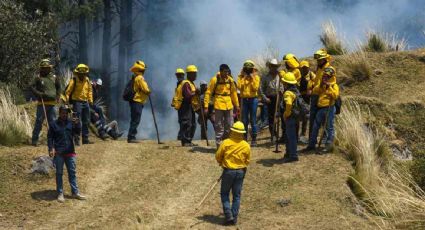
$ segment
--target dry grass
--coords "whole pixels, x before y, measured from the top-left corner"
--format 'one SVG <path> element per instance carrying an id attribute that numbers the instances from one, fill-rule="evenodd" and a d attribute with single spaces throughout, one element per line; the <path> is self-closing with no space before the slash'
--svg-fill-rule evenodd
<path id="1" fill-rule="evenodd" d="M 346 156 L 354 161 L 355 172 L 349 177 L 348 182 L 354 194 L 359 198 L 366 209 L 365 215 L 376 221 L 375 223 L 380 227 L 385 228 L 401 227 L 406 228 L 421 228 L 425 227 L 425 194 L 414 181 L 406 169 L 399 165 L 396 161 L 391 158 L 391 151 L 385 147 L 385 140 L 376 131 L 372 130 L 364 125 L 365 120 L 360 108 L 359 104 L 354 101 L 346 101 L 344 110 L 337 121 L 337 130 L 339 147 Z"/>
<path id="2" fill-rule="evenodd" d="M 274 58 L 278 60 L 279 60 L 279 53 L 278 49 L 271 44 L 268 44 L 264 50 L 261 53 L 251 59 L 255 62 L 255 63 L 258 71 L 261 76 L 265 76 L 268 72 L 268 69 L 267 64 L 269 60 Z"/>
<path id="3" fill-rule="evenodd" d="M 341 69 L 342 72 L 348 77 L 347 82 L 345 82 L 346 86 L 354 82 L 363 81 L 368 80 L 372 75 L 372 68 L 368 60 L 365 52 L 363 51 L 358 51 L 358 52 L 347 54 L 341 57 L 339 65 Z"/>
<path id="4" fill-rule="evenodd" d="M 334 55 L 340 55 L 344 54 L 348 51 L 347 50 L 344 46 L 343 41 L 339 36 L 337 33 L 336 29 L 332 21 L 328 21 L 322 24 L 322 34 L 318 37 L 320 37 L 320 40 L 325 48 L 329 54 Z"/>
<path id="5" fill-rule="evenodd" d="M 407 46 L 407 41 L 405 38 L 397 36 L 397 34 L 386 33 L 382 33 L 371 31 L 370 30 L 367 34 L 367 41 L 365 45 L 363 45 L 363 50 L 370 52 L 382 52 L 397 51 L 401 51 L 406 50 Z"/>
<path id="6" fill-rule="evenodd" d="M 0 145 L 10 146 L 22 143 L 27 143 L 31 135 L 32 129 L 30 119 L 26 111 L 14 104 L 10 91 L 6 88 L 7 89 L 0 89 Z"/>

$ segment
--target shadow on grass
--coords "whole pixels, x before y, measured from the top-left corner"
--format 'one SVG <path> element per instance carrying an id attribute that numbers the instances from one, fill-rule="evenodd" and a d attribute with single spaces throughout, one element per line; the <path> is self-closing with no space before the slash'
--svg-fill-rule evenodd
<path id="1" fill-rule="evenodd" d="M 39 191 L 31 193 L 31 195 L 32 199 L 40 201 L 42 200 L 47 201 L 52 201 L 57 199 L 57 194 L 56 190 L 41 190 L 43 191 Z"/>
<path id="2" fill-rule="evenodd" d="M 223 224 L 224 220 L 224 217 L 213 215 L 205 215 L 201 216 L 198 216 L 197 219 L 202 220 L 204 222 L 208 222 L 208 223 L 220 225 Z"/>
<path id="3" fill-rule="evenodd" d="M 257 161 L 258 164 L 261 164 L 266 167 L 272 167 L 276 164 L 282 164 L 282 160 L 280 159 L 262 159 Z"/>
<path id="4" fill-rule="evenodd" d="M 199 152 L 204 153 L 215 154 L 216 152 L 216 148 L 212 147 L 207 147 L 195 146 L 190 150 L 189 151 L 194 153 Z"/>

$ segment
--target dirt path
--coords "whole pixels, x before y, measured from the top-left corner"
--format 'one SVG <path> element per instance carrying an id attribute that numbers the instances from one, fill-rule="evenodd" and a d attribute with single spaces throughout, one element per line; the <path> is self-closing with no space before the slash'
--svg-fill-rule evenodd
<path id="1" fill-rule="evenodd" d="M 90 198 L 86 201 L 67 199 L 65 204 L 60 204 L 55 201 L 54 178 L 26 176 L 21 172 L 23 176 L 11 179 L 20 182 L 22 186 L 2 195 L 10 196 L 7 201 L 9 206 L 0 208 L 2 214 L 0 228 L 53 229 L 61 228 L 72 229 L 90 228 L 103 229 L 221 229 L 222 215 L 218 186 L 197 213 L 195 209 L 196 205 L 221 172 L 214 159 L 213 150 L 200 146 L 195 153 L 189 148 L 182 148 L 175 142 L 168 142 L 160 147 L 150 140 L 139 145 L 129 145 L 124 142 L 113 142 L 109 141 L 79 148 L 78 167 L 78 175 L 81 191 Z M 280 165 L 277 161 L 281 156 L 272 152 L 268 145 L 260 143 L 261 147 L 257 148 L 253 151 L 253 158 L 244 184 L 239 229 L 312 229 L 371 228 L 366 220 L 355 214 L 355 203 L 349 190 L 345 184 L 346 176 L 352 170 L 348 162 L 337 155 L 319 156 L 302 156 L 300 162 L 290 165 Z M 0 159 L 15 153 L 0 150 Z M 279 200 L 290 200 L 287 206 L 279 205 Z M 64 183 L 65 192 L 69 194 L 69 185 Z M 27 151 L 31 149 L 26 147 L 16 151 Z M 21 158 L 13 161 L 25 161 Z"/>

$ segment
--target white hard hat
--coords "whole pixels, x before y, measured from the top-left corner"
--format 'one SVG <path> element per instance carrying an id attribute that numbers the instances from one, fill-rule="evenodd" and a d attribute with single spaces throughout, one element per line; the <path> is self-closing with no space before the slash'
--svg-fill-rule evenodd
<path id="1" fill-rule="evenodd" d="M 276 60 L 278 59 L 273 58 L 275 59 L 271 59 L 269 62 L 269 64 L 274 65 L 279 65 L 278 61 Z"/>
<path id="2" fill-rule="evenodd" d="M 207 85 L 207 82 L 202 80 L 200 81 L 200 85 Z"/>
<path id="3" fill-rule="evenodd" d="M 103 82 L 102 79 L 98 78 L 96 82 L 97 85 L 102 86 Z"/>

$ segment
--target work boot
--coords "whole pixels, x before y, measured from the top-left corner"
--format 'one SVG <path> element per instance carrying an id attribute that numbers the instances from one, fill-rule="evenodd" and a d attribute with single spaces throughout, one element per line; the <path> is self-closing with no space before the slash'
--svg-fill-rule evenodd
<path id="1" fill-rule="evenodd" d="M 282 163 L 289 163 L 299 161 L 299 158 L 297 157 L 291 157 L 286 154 L 285 155 L 282 159 Z"/>
<path id="2" fill-rule="evenodd" d="M 300 150 L 300 153 L 305 153 L 313 151 L 317 150 L 316 149 L 315 147 L 308 146 L 304 149 Z"/>
<path id="3" fill-rule="evenodd" d="M 319 155 L 324 154 L 331 153 L 333 149 L 332 145 L 330 144 L 326 144 L 328 145 L 324 145 L 326 146 L 318 152 Z"/>
<path id="4" fill-rule="evenodd" d="M 57 198 L 58 202 L 63 203 L 65 202 L 64 194 L 62 193 L 60 193 Z"/>
<path id="5" fill-rule="evenodd" d="M 88 140 L 90 139 L 86 138 L 83 138 L 82 144 L 84 145 L 88 144 L 92 144 L 94 143 Z"/>
<path id="6" fill-rule="evenodd" d="M 36 141 L 32 141 L 31 145 L 35 147 L 38 147 L 38 142 Z"/>
<path id="7" fill-rule="evenodd" d="M 99 131 L 99 136 L 102 140 L 106 140 L 107 138 L 107 133 L 106 135 L 105 131 L 101 131 L 100 133 Z"/>
<path id="8" fill-rule="evenodd" d="M 87 199 L 86 196 L 84 196 L 79 193 L 75 194 L 72 194 L 72 198 L 80 200 L 86 200 Z"/>
<path id="9" fill-rule="evenodd" d="M 251 146 L 252 147 L 257 147 L 257 140 L 256 142 L 257 135 L 252 135 Z"/>
<path id="10" fill-rule="evenodd" d="M 130 143 L 135 143 L 133 144 L 141 143 L 135 139 L 128 139 L 127 142 Z"/>
<path id="11" fill-rule="evenodd" d="M 225 226 L 234 225 L 234 219 L 232 215 L 230 214 L 225 214 L 225 219 L 224 224 Z"/>

